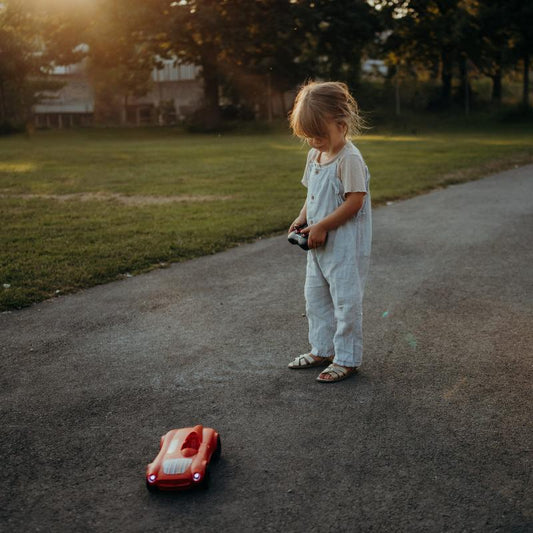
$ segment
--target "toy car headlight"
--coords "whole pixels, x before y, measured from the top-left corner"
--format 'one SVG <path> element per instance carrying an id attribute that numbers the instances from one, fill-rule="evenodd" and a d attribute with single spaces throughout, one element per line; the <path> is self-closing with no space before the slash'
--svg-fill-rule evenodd
<path id="1" fill-rule="evenodd" d="M 156 474 L 150 474 L 147 479 L 148 479 L 149 484 L 150 483 L 154 483 L 155 482 L 157 478 Z"/>
<path id="2" fill-rule="evenodd" d="M 201 473 L 197 472 L 195 472 L 192 477 L 194 478 L 192 479 L 196 482 L 200 481 L 202 476 Z"/>

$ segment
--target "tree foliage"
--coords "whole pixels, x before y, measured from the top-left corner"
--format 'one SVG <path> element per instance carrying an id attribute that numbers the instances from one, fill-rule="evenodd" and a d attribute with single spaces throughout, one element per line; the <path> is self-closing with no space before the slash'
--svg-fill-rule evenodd
<path id="1" fill-rule="evenodd" d="M 80 60 L 82 53 L 76 50 L 76 46 L 79 42 L 79 35 L 81 20 L 75 13 L 74 9 L 66 9 L 51 2 L 45 6 L 36 0 L 3 0 L 0 4 L 0 123 L 24 124 L 28 119 L 35 96 L 40 90 L 47 89 L 51 85 L 45 78 L 46 73 L 57 64 L 71 64 Z"/>
<path id="2" fill-rule="evenodd" d="M 329 79 L 335 79 L 343 81 L 352 86 L 356 86 L 359 81 L 361 60 L 368 45 L 373 42 L 380 27 L 377 15 L 367 2 L 360 0 L 302 0 L 298 3 L 300 15 L 299 19 L 302 26 L 301 31 L 306 31 L 308 36 L 301 57 L 311 75 Z"/>
<path id="3" fill-rule="evenodd" d="M 232 104 L 265 113 L 273 96 L 293 88 L 308 78 L 341 79 L 354 88 L 359 83 L 361 62 L 369 52 L 388 56 L 392 66 L 402 63 L 421 66 L 440 80 L 440 91 L 436 104 L 446 107 L 453 101 L 454 76 L 461 78 L 461 94 L 469 95 L 468 73 L 473 67 L 493 80 L 493 101 L 500 102 L 502 78 L 506 71 L 520 65 L 524 78 L 523 103 L 528 106 L 530 57 L 533 49 L 533 3 L 524 0 L 93 0 L 1 0 L 0 5 L 0 121 L 25 122 L 36 93 L 36 85 L 43 87 L 44 76 L 55 66 L 73 63 L 86 53 L 96 97 L 96 114 L 103 120 L 118 121 L 130 98 L 143 95 L 150 89 L 152 69 L 164 58 L 201 66 L 204 91 L 203 122 L 215 125 L 219 120 L 221 95 Z"/>
<path id="4" fill-rule="evenodd" d="M 524 77 L 524 104 L 527 105 L 529 65 L 533 42 L 531 28 L 533 24 L 533 4 L 525 0 L 376 0 L 372 3 L 381 10 L 385 23 L 393 31 L 386 44 L 386 51 L 393 52 L 397 61 L 422 64 L 440 76 L 441 88 L 438 104 L 443 107 L 449 107 L 452 102 L 452 79 L 459 73 L 463 88 L 469 64 L 491 78 L 493 83 L 492 100 L 497 103 L 501 100 L 501 89 L 502 77 L 505 70 L 515 66 L 518 60 L 522 60 Z"/>
<path id="5" fill-rule="evenodd" d="M 95 95 L 95 117 L 98 122 L 125 122 L 127 105 L 130 98 L 146 95 L 151 86 L 151 72 L 157 62 L 150 37 L 145 30 L 149 11 L 142 1 L 116 0 L 95 0 L 90 20 L 83 33 L 83 38 L 88 46 L 89 71 Z"/>
<path id="6" fill-rule="evenodd" d="M 299 56 L 303 40 L 308 37 L 300 29 L 298 22 L 300 6 L 289 0 L 263 0 L 252 2 L 245 0 L 183 0 L 179 1 L 151 0 L 150 4 L 153 10 L 152 20 L 158 19 L 160 23 L 154 37 L 160 55 L 175 58 L 179 61 L 195 63 L 201 67 L 204 84 L 204 120 L 209 123 L 216 123 L 219 119 L 219 99 L 221 88 L 225 88 L 229 100 L 252 103 L 257 95 L 270 83 L 281 90 L 294 85 L 302 74 L 302 68 L 295 63 L 295 58 Z"/>

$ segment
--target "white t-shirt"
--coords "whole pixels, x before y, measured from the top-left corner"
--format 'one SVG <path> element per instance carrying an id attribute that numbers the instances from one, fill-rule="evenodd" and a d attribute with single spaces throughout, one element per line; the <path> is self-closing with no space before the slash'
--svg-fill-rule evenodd
<path id="1" fill-rule="evenodd" d="M 355 147 L 351 141 L 347 141 L 343 148 L 336 154 L 334 158 L 327 162 L 324 166 L 338 162 L 337 169 L 338 176 L 342 183 L 345 193 L 354 192 L 368 192 L 366 185 L 366 165 L 359 150 Z M 318 150 L 311 148 L 308 153 L 306 166 L 302 180 L 302 184 L 307 188 L 310 168 L 317 158 L 320 152 Z"/>

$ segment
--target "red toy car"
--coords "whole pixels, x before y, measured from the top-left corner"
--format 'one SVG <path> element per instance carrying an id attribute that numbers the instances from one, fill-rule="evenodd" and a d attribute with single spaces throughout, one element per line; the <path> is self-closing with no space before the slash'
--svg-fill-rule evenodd
<path id="1" fill-rule="evenodd" d="M 184 428 L 171 430 L 165 435 L 161 437 L 160 446 L 160 451 L 152 463 L 147 465 L 146 476 L 146 485 L 149 490 L 179 490 L 193 487 L 208 488 L 209 482 L 209 465 L 212 460 L 217 460 L 221 453 L 221 444 L 219 435 L 213 428 L 204 428 L 201 424 L 191 428 Z"/>

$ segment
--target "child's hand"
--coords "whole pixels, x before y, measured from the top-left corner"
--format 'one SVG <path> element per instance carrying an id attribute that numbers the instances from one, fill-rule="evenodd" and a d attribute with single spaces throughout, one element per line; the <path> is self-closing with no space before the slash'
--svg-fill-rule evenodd
<path id="1" fill-rule="evenodd" d="M 292 223 L 288 231 L 288 233 L 290 233 L 295 230 L 299 227 L 306 224 L 306 220 L 305 217 L 299 216 L 292 222 Z"/>
<path id="2" fill-rule="evenodd" d="M 328 232 L 319 224 L 315 224 L 305 228 L 300 232 L 303 234 L 308 234 L 308 244 L 309 248 L 317 248 L 324 245 L 326 241 Z"/>

